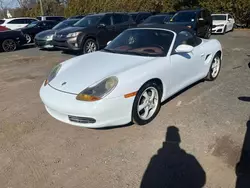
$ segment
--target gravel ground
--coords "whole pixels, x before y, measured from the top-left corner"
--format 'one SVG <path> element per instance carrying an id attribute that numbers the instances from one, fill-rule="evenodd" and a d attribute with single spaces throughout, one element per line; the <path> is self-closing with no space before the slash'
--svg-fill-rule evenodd
<path id="1" fill-rule="evenodd" d="M 76 127 L 61 123 L 48 115 L 39 97 L 39 89 L 49 70 L 57 63 L 74 56 L 63 54 L 59 51 L 42 51 L 29 46 L 24 49 L 11 53 L 0 53 L 0 180 L 1 188 L 133 188 L 140 187 L 141 182 L 149 185 L 153 182 L 165 182 L 177 184 L 182 180 L 187 187 L 230 188 L 235 187 L 236 176 L 234 170 L 240 155 L 250 109 L 250 104 L 237 98 L 250 95 L 250 81 L 248 64 L 250 60 L 250 31 L 234 31 L 223 36 L 219 35 L 213 36 L 221 41 L 224 51 L 223 65 L 220 75 L 215 82 L 201 82 L 189 88 L 164 104 L 157 118 L 147 126 L 127 126 L 119 128 L 103 129 L 90 129 Z M 169 184 L 171 188 L 175 186 Z"/>

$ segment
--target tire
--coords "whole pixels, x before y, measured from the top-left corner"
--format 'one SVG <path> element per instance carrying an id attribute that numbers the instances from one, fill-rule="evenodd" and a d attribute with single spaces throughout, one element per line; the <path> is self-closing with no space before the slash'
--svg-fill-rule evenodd
<path id="1" fill-rule="evenodd" d="M 1 45 L 2 49 L 4 52 L 8 52 L 15 51 L 17 48 L 17 44 L 15 40 L 11 39 L 5 39 L 2 43 Z"/>
<path id="2" fill-rule="evenodd" d="M 213 28 L 209 27 L 208 26 L 207 31 L 204 36 L 205 39 L 209 39 L 211 37 L 212 33 L 212 29 Z"/>
<path id="3" fill-rule="evenodd" d="M 95 40 L 91 38 L 90 38 L 86 40 L 83 45 L 82 49 L 82 53 L 84 54 L 94 52 L 98 50 L 98 46 L 96 40 Z"/>
<path id="4" fill-rule="evenodd" d="M 206 80 L 209 81 L 214 81 L 218 76 L 220 72 L 221 68 L 221 58 L 219 54 L 217 53 L 214 57 L 210 67 L 209 70 L 208 75 L 207 73 Z"/>
<path id="5" fill-rule="evenodd" d="M 223 35 L 225 35 L 226 34 L 227 26 L 224 27 Z"/>
<path id="6" fill-rule="evenodd" d="M 233 32 L 235 27 L 235 25 L 233 25 L 231 32 Z"/>
<path id="7" fill-rule="evenodd" d="M 139 91 L 138 91 L 133 104 L 132 115 L 132 119 L 135 124 L 139 125 L 143 125 L 147 124 L 153 120 L 156 117 L 160 110 L 161 106 L 161 103 L 162 89 L 156 82 L 152 81 L 148 82 L 141 87 Z M 152 94 L 154 91 L 154 96 L 152 99 Z M 141 108 L 140 110 L 138 109 Z"/>
<path id="8" fill-rule="evenodd" d="M 32 37 L 28 34 L 26 34 L 24 35 L 26 39 L 26 43 L 28 44 L 32 42 Z"/>

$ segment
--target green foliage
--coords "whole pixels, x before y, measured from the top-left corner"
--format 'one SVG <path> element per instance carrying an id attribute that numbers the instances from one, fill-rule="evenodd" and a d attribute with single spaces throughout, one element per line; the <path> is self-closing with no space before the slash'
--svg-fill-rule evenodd
<path id="1" fill-rule="evenodd" d="M 164 12 L 175 11 L 187 8 L 203 7 L 209 9 L 213 13 L 230 13 L 234 15 L 237 20 L 241 22 L 245 22 L 249 16 L 250 8 L 250 0 L 68 0 L 63 2 L 68 2 L 66 7 L 58 3 L 63 1 L 57 0 L 43 0 L 44 12 L 45 15 L 63 15 L 67 17 L 75 15 L 104 12 L 113 11 L 124 11 L 128 12 L 137 11 L 149 11 Z M 19 14 L 21 12 L 25 12 L 25 16 L 34 16 L 41 15 L 40 9 L 40 5 L 36 4 L 38 5 L 29 10 L 22 11 L 18 10 Z"/>

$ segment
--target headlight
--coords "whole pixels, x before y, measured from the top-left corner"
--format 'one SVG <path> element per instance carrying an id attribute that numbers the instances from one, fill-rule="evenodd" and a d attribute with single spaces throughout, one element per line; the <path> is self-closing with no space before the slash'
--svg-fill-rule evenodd
<path id="1" fill-rule="evenodd" d="M 44 85 L 45 86 L 52 80 L 55 78 L 60 69 L 62 65 L 60 64 L 57 65 L 53 68 L 49 74 L 48 78 L 45 80 Z"/>
<path id="2" fill-rule="evenodd" d="M 225 25 L 223 24 L 219 24 L 221 25 L 216 25 L 216 27 L 221 27 Z"/>
<path id="3" fill-rule="evenodd" d="M 70 33 L 66 36 L 69 37 L 76 37 L 81 33 L 79 32 L 73 32 L 75 33 Z"/>
<path id="4" fill-rule="evenodd" d="M 117 77 L 112 76 L 112 77 L 107 78 L 95 85 L 87 88 L 77 95 L 76 99 L 78 100 L 85 101 L 95 101 L 99 100 L 103 98 L 113 91 L 117 85 L 118 84 L 118 80 Z"/>
<path id="5" fill-rule="evenodd" d="M 46 40 L 49 41 L 51 41 L 53 39 L 53 35 L 48 35 L 50 36 L 46 36 Z"/>

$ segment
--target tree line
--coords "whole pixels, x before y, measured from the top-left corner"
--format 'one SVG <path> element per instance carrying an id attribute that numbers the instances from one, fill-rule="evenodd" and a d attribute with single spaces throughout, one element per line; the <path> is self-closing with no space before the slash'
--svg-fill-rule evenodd
<path id="1" fill-rule="evenodd" d="M 92 13 L 104 12 L 113 11 L 124 11 L 128 12 L 145 11 L 168 12 L 173 11 L 177 11 L 182 9 L 193 8 L 201 7 L 206 8 L 212 13 L 231 13 L 235 17 L 238 22 L 243 23 L 247 23 L 247 21 L 250 21 L 250 0 L 42 0 L 44 9 L 44 15 L 60 15 L 68 17 L 70 16 L 77 15 Z M 28 16 L 35 17 L 41 14 L 39 2 L 32 7 L 33 8 L 22 6 L 19 8 L 13 10 L 14 16 Z"/>

